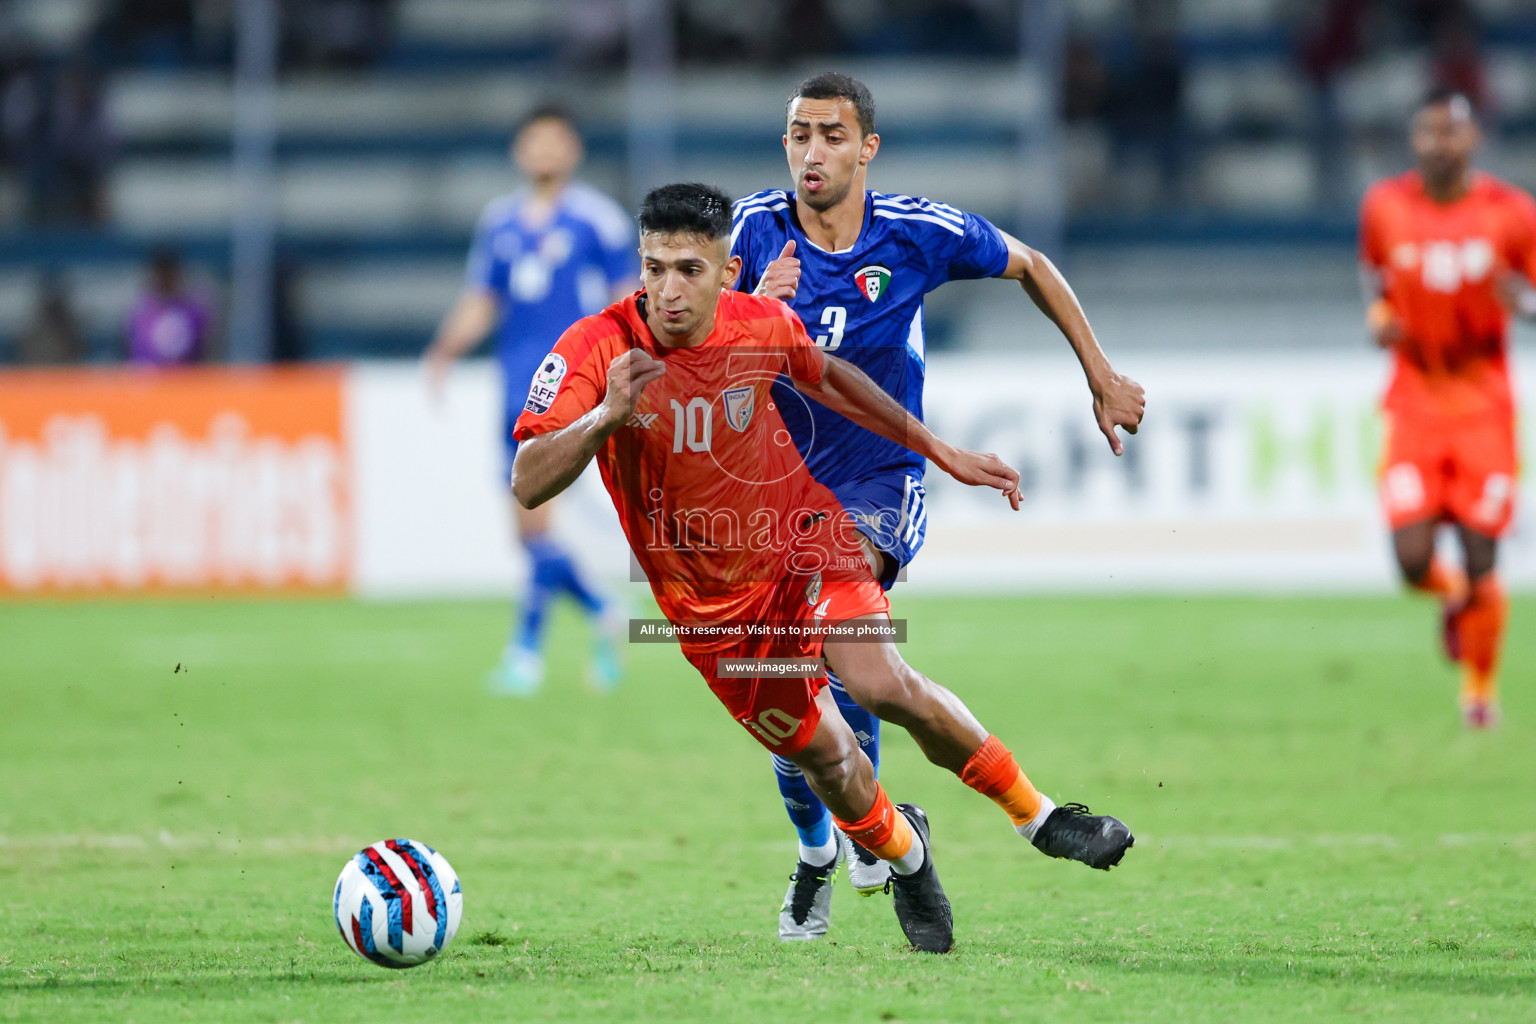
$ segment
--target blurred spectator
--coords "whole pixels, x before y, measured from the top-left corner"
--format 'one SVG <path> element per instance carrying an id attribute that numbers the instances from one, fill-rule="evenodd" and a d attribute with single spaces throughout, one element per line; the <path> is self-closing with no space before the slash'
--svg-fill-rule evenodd
<path id="1" fill-rule="evenodd" d="M 1303 68 L 1318 88 L 1329 89 L 1338 73 L 1362 57 L 1365 51 L 1366 27 L 1376 0 L 1326 0 L 1319 8 L 1316 20 L 1302 28 L 1299 57 Z"/>
<path id="2" fill-rule="evenodd" d="M 279 255 L 273 268 L 272 297 L 272 361 L 282 363 L 302 361 L 308 357 L 308 343 L 297 309 L 296 298 L 298 267 L 291 258 Z"/>
<path id="3" fill-rule="evenodd" d="M 1149 158 L 1156 175 L 1157 204 L 1177 203 L 1181 179 L 1184 145 L 1183 120 L 1184 60 L 1177 32 L 1176 8 L 1169 0 L 1138 0 L 1135 10 L 1134 58 L 1111 85 L 1108 107 L 1116 140 L 1123 156 Z"/>
<path id="4" fill-rule="evenodd" d="M 1298 59 L 1312 86 L 1311 146 L 1319 184 L 1319 198 L 1324 206 L 1341 210 L 1351 205 L 1355 199 L 1346 168 L 1346 130 L 1340 110 L 1338 84 L 1340 74 L 1365 55 L 1368 29 L 1377 5 L 1376 0 L 1328 0 L 1321 7 L 1316 20 L 1302 28 Z"/>
<path id="5" fill-rule="evenodd" d="M 1433 36 L 1432 77 L 1436 85 L 1449 87 L 1464 95 L 1483 116 L 1489 115 L 1491 96 L 1478 45 L 1479 30 L 1474 15 L 1464 9 L 1455 9 L 1445 13 L 1434 25 Z"/>
<path id="6" fill-rule="evenodd" d="M 1070 123 L 1097 119 L 1103 116 L 1109 89 L 1109 78 L 1104 62 L 1090 39 L 1082 37 L 1074 37 L 1068 43 L 1063 61 L 1062 105 L 1064 118 Z"/>
<path id="7" fill-rule="evenodd" d="M 98 52 L 112 61 L 127 60 L 139 63 L 163 66 L 183 66 L 190 63 L 195 49 L 195 0 L 113 0 L 106 5 L 95 31 Z"/>
<path id="8" fill-rule="evenodd" d="M 98 78 L 84 63 L 77 61 L 66 66 L 55 75 L 48 106 L 45 137 L 48 168 L 44 218 L 53 223 L 98 225 L 106 218 L 103 185 L 112 154 L 112 139 L 106 123 L 104 99 Z"/>
<path id="9" fill-rule="evenodd" d="M 42 65 L 36 54 L 24 48 L 11 53 L 0 67 L 0 147 L 5 163 L 16 171 L 25 191 L 24 218 L 30 222 L 41 221 L 43 200 L 49 176 L 46 130 L 46 84 Z"/>
<path id="10" fill-rule="evenodd" d="M 74 363 L 83 360 L 86 350 L 85 341 L 73 312 L 65 282 L 57 272 L 49 271 L 40 277 L 37 293 L 37 305 L 30 321 L 18 337 L 18 351 L 20 363 L 30 365 L 50 365 Z"/>
<path id="11" fill-rule="evenodd" d="M 16 170 L 26 192 L 24 217 L 31 224 L 98 224 L 104 219 L 103 182 L 113 151 L 105 116 L 105 105 L 97 77 L 83 61 L 73 61 L 51 72 L 35 54 L 22 50 L 0 65 L 0 153 L 6 164 Z"/>
<path id="12" fill-rule="evenodd" d="M 127 326 L 129 361 L 137 364 L 159 366 L 186 365 L 201 361 L 207 357 L 211 320 L 208 304 L 187 290 L 178 253 L 167 249 L 155 252 L 150 258 L 148 283 L 130 315 Z"/>
<path id="13" fill-rule="evenodd" d="M 393 0 L 287 0 L 283 9 L 292 60 L 305 68 L 333 70 L 367 68 L 377 63 L 389 47 L 393 33 Z"/>

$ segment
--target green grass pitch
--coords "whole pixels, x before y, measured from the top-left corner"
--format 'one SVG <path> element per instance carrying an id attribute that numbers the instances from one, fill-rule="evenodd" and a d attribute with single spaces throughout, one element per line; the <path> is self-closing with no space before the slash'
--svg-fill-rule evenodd
<path id="1" fill-rule="evenodd" d="M 786 948 L 775 940 L 776 913 L 794 854 L 765 754 L 727 717 L 673 647 L 632 647 L 627 686 L 604 699 L 579 684 L 585 627 L 566 614 L 554 626 L 550 688 L 535 701 L 492 700 L 478 686 L 504 635 L 506 611 L 499 603 L 363 604 L 344 601 L 0 604 L 0 1019 L 69 1022 L 656 1020 L 1536 1021 L 1536 601 L 1516 600 L 1505 684 L 1505 728 L 1490 735 L 1465 734 L 1456 718 L 1454 673 L 1437 659 L 1432 606 L 1408 599 L 905 599 L 895 609 L 911 622 L 907 658 L 961 693 L 1046 792 L 1124 817 L 1140 842 L 1111 874 L 1043 858 L 1016 837 L 997 808 L 922 761 L 906 735 L 890 730 L 883 779 L 895 799 L 921 802 L 933 819 L 937 862 L 956 909 L 957 950 L 941 958 L 907 951 L 886 897 L 859 899 L 841 884 L 828 941 Z M 381 971 L 348 951 L 331 923 L 330 888 L 345 859 L 367 841 L 415 837 L 445 852 L 464 880 L 465 925 L 442 958 L 409 972 Z"/>

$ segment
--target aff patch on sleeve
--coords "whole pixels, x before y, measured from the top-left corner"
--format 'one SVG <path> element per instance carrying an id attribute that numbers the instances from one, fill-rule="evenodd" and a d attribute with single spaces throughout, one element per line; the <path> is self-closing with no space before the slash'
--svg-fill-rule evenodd
<path id="1" fill-rule="evenodd" d="M 534 374 L 524 410 L 537 414 L 542 414 L 548 411 L 554 402 L 567 371 L 566 360 L 560 355 L 551 351 L 544 359 Z"/>

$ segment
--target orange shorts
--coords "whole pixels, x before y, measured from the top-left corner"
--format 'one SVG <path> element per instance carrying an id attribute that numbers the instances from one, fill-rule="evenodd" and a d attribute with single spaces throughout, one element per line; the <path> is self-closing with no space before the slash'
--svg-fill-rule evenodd
<path id="1" fill-rule="evenodd" d="M 1420 418 L 1390 411 L 1386 413 L 1386 440 L 1379 484 L 1382 506 L 1393 529 L 1428 520 L 1453 522 L 1487 536 L 1498 537 L 1508 528 L 1514 513 L 1518 462 L 1513 418 L 1504 413 L 1461 419 Z"/>
<path id="2" fill-rule="evenodd" d="M 746 639 L 720 651 L 683 651 L 730 714 L 765 747 L 778 755 L 789 756 L 809 745 L 821 717 L 816 697 L 827 682 L 824 664 L 800 675 L 742 677 L 721 675 L 721 660 L 739 659 L 821 659 L 823 640 L 815 635 L 790 638 L 758 637 Z M 776 624 L 795 622 L 809 628 L 816 622 L 833 623 L 862 616 L 888 612 L 889 602 L 877 581 L 828 583 L 818 590 L 814 605 L 806 603 L 803 584 L 782 585 L 777 617 L 769 621 Z"/>

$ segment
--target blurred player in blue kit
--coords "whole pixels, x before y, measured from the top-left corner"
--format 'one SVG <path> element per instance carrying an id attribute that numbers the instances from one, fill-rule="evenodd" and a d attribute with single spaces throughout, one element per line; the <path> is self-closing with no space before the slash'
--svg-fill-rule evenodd
<path id="1" fill-rule="evenodd" d="M 449 365 L 492 335 L 505 386 L 504 472 L 509 476 L 517 445 L 511 434 L 539 366 L 567 327 L 632 291 L 638 284 L 637 236 L 632 220 L 616 202 L 572 177 L 583 156 L 583 144 L 568 113 L 547 105 L 527 114 L 512 144 L 512 159 L 529 180 L 525 188 L 491 202 L 480 218 L 470 252 L 465 287 L 424 354 L 430 389 L 438 397 Z M 561 593 L 571 596 L 591 618 L 596 634 L 590 679 L 600 691 L 616 687 L 621 673 L 616 646 L 618 611 L 587 582 L 553 535 L 549 505 L 530 511 L 512 501 L 517 533 L 530 563 L 530 576 L 511 639 L 488 681 L 493 692 L 524 697 L 537 693 L 544 681 L 543 636 L 549 606 Z"/>
<path id="2" fill-rule="evenodd" d="M 922 198 L 866 191 L 867 166 L 879 150 L 872 96 L 863 84 L 842 74 L 826 73 L 805 80 L 788 101 L 784 146 L 796 188 L 755 193 L 734 204 L 732 253 L 743 261 L 737 288 L 787 301 L 818 345 L 857 366 L 920 419 L 925 360 L 923 297 L 949 280 L 997 277 L 1016 281 L 1070 342 L 1087 377 L 1095 418 L 1116 456 L 1123 451 L 1116 427 L 1135 434 L 1144 412 L 1143 389 L 1111 368 L 1068 284 L 1047 258 L 980 217 Z M 887 590 L 920 548 L 926 533 L 922 457 L 822 408 L 816 412 L 782 383 L 775 388 L 775 402 L 814 477 L 830 487 L 864 538 L 866 552 Z M 775 772 L 787 811 L 799 834 L 799 859 L 780 913 L 779 934 L 784 941 L 819 938 L 829 927 L 832 882 L 839 860 L 846 860 L 851 885 L 866 896 L 887 888 L 889 866 L 834 830 L 831 817 L 793 762 L 774 756 Z M 829 671 L 836 702 L 878 771 L 880 720 L 854 702 Z"/>

